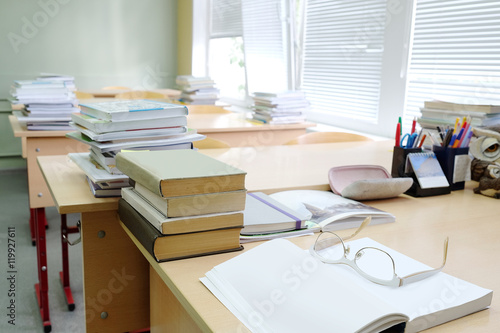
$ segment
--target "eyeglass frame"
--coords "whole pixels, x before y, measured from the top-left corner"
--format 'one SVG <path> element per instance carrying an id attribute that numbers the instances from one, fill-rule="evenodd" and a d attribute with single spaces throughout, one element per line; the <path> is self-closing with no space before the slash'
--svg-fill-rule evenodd
<path id="1" fill-rule="evenodd" d="M 350 247 L 345 245 L 344 241 L 357 235 L 364 227 L 370 223 L 371 219 L 370 216 L 365 219 L 357 230 L 350 236 L 343 238 L 332 232 L 327 232 L 334 235 L 340 239 L 344 252 L 342 258 L 338 260 L 329 260 L 321 256 L 315 249 L 315 247 L 323 232 L 319 235 L 313 245 L 310 246 L 309 252 L 316 258 L 324 263 L 333 264 L 345 264 L 352 268 L 359 274 L 368 280 L 377 284 L 393 287 L 398 287 L 422 280 L 440 272 L 446 264 L 449 238 L 447 237 L 444 242 L 444 246 L 443 261 L 440 267 L 428 270 L 413 273 L 403 277 L 399 277 L 396 273 L 394 260 L 390 254 L 381 249 L 373 247 L 364 247 L 357 251 L 353 258 L 356 258 L 360 252 L 366 249 L 374 249 L 385 253 L 391 260 L 393 268 L 393 276 L 391 280 L 386 280 L 377 278 L 370 275 L 361 270 L 354 260 L 346 258 L 350 251 Z"/>

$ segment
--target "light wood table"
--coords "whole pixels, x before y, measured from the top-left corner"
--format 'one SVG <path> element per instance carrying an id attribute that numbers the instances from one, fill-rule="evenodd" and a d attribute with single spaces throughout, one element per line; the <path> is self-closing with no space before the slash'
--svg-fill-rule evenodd
<path id="1" fill-rule="evenodd" d="M 198 133 L 227 142 L 232 147 L 260 146 L 281 145 L 305 133 L 307 128 L 317 126 L 313 123 L 307 122 L 292 124 L 274 125 L 257 123 L 249 121 L 245 113 L 233 113 L 219 114 L 215 113 L 201 114 L 188 114 L 188 127 L 196 129 Z"/>
<path id="2" fill-rule="evenodd" d="M 82 241 L 84 248 L 84 299 L 98 299 L 99 290 L 106 290 L 114 276 L 108 273 L 101 277 L 101 273 L 122 267 L 134 280 L 115 297 L 108 298 L 108 304 L 98 304 L 101 311 L 109 315 L 104 319 L 96 315 L 96 305 L 86 303 L 87 331 L 107 330 L 122 331 L 143 327 L 150 319 L 137 315 L 134 324 L 121 321 L 129 316 L 127 306 L 135 310 L 142 309 L 148 301 L 151 305 L 150 322 L 152 331 L 192 332 L 201 331 L 227 332 L 246 331 L 242 324 L 198 281 L 207 271 L 241 252 L 222 254 L 157 264 L 140 244 L 121 227 L 116 213 L 117 199 L 96 199 L 90 193 L 82 172 L 65 156 L 48 156 L 37 159 L 60 212 L 82 212 Z M 438 265 L 444 237 L 450 236 L 450 245 L 445 272 L 494 291 L 500 288 L 500 268 L 496 255 L 500 250 L 500 227 L 498 223 L 498 200 L 472 193 L 475 183 L 469 182 L 464 190 L 445 195 L 425 198 L 415 198 L 404 195 L 397 198 L 365 202 L 370 205 L 393 213 L 398 221 L 394 223 L 367 227 L 360 236 L 372 238 L 411 257 L 431 265 Z M 267 193 L 293 189 L 329 189 L 327 171 L 334 166 L 354 164 L 378 164 L 390 170 L 392 159 L 392 141 L 321 144 L 297 146 L 268 146 L 205 150 L 203 153 L 244 169 L 248 172 L 246 182 L 248 191 L 263 191 Z M 431 329 L 429 332 L 491 332 L 500 326 L 500 314 L 496 305 L 500 296 L 494 293 L 491 308 Z M 308 236 L 293 239 L 300 247 L 307 248 L 313 239 Z M 106 232 L 106 238 L 97 239 L 101 230 Z M 246 251 L 259 243 L 244 244 Z M 107 235 L 113 236 L 113 240 L 106 241 Z"/>

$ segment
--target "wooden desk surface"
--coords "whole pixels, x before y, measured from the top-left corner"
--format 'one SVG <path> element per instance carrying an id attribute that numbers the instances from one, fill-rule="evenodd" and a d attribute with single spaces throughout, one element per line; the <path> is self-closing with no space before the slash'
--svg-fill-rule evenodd
<path id="1" fill-rule="evenodd" d="M 209 114 L 188 114 L 188 127 L 195 128 L 201 133 L 223 132 L 242 131 L 282 130 L 293 129 L 301 129 L 315 126 L 314 123 L 307 122 L 294 124 L 278 125 L 261 124 L 248 121 L 244 113 L 228 113 L 220 114 L 213 113 Z"/>
<path id="2" fill-rule="evenodd" d="M 499 201 L 471 192 L 476 183 L 468 182 L 464 190 L 441 196 L 418 198 L 403 195 L 397 198 L 365 202 L 370 205 L 393 213 L 398 221 L 394 223 L 367 227 L 358 237 L 370 237 L 398 251 L 432 266 L 439 265 L 443 239 L 450 236 L 448 259 L 444 272 L 495 291 L 500 289 L 500 267 L 497 255 L 500 251 L 500 226 L 497 218 Z M 202 152 L 247 170 L 247 189 L 251 191 L 263 190 L 268 193 L 283 190 L 302 188 L 328 189 L 327 171 L 334 166 L 352 164 L 379 164 L 390 170 L 392 158 L 392 141 L 324 144 L 299 146 L 257 147 L 206 150 Z M 157 264 L 149 254 L 145 255 L 157 273 L 201 329 L 219 332 L 235 332 L 242 324 L 197 280 L 216 265 L 242 252 L 238 252 Z M 75 212 L 85 210 L 101 210 L 116 209 L 116 199 L 94 199 L 83 179 L 83 173 L 64 156 L 46 156 L 37 158 L 51 188 L 60 212 Z M 491 308 L 431 329 L 427 332 L 493 332 L 500 326 L 499 295 L 494 292 Z M 300 247 L 307 248 L 313 239 L 308 236 L 293 239 Z M 246 251 L 259 243 L 245 244 Z M 136 243 L 144 254 L 144 249 Z"/>

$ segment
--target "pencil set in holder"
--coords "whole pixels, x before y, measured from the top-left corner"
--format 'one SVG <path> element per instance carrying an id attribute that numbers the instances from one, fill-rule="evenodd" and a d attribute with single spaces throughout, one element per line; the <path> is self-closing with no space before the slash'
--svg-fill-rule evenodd
<path id="1" fill-rule="evenodd" d="M 413 179 L 413 183 L 411 187 L 404 193 L 414 197 L 422 197 L 439 195 L 446 194 L 450 194 L 450 187 L 424 188 L 421 187 L 416 175 L 413 171 L 409 173 L 405 172 L 408 154 L 413 153 L 419 153 L 423 152 L 422 148 L 406 148 L 395 146 L 393 153 L 392 168 L 391 173 L 392 177 L 410 177 Z"/>
<path id="2" fill-rule="evenodd" d="M 432 149 L 433 150 L 450 185 L 450 190 L 463 190 L 465 186 L 465 180 L 470 179 L 470 163 L 471 161 L 468 155 L 469 147 L 456 148 L 444 147 L 435 144 Z"/>

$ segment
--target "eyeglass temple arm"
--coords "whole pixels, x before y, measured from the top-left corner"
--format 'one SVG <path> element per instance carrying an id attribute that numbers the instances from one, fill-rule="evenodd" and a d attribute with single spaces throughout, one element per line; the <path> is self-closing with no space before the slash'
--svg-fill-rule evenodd
<path id="1" fill-rule="evenodd" d="M 442 265 L 438 268 L 433 269 L 425 271 L 417 272 L 401 278 L 400 286 L 410 283 L 422 280 L 439 272 L 443 269 L 446 263 L 447 258 L 448 244 L 449 239 L 448 236 L 445 240 L 444 244 L 444 248 L 443 261 Z"/>
<path id="2" fill-rule="evenodd" d="M 362 223 L 358 228 L 352 235 L 345 237 L 342 238 L 344 241 L 354 237 L 360 232 L 361 232 L 363 228 L 371 222 L 371 216 L 368 216 Z"/>

